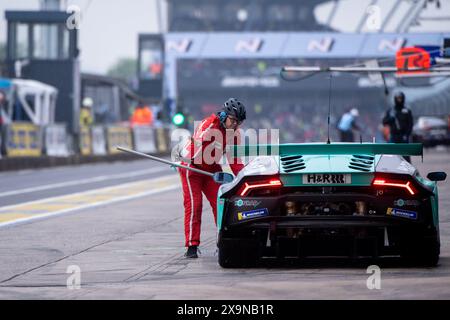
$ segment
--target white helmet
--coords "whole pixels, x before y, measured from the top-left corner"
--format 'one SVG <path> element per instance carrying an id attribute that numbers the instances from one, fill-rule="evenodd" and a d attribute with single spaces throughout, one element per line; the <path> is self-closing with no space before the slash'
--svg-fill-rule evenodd
<path id="1" fill-rule="evenodd" d="M 92 108 L 93 104 L 93 102 L 92 98 L 88 97 L 85 97 L 83 100 L 82 105 L 85 107 Z"/>
<path id="2" fill-rule="evenodd" d="M 351 109 L 350 113 L 352 116 L 357 117 L 359 116 L 359 112 L 357 108 L 352 108 L 354 109 Z"/>

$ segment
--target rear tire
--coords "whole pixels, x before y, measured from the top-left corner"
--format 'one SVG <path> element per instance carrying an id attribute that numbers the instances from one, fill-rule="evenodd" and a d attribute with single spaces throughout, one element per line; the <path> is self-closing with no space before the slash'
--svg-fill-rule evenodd
<path id="1" fill-rule="evenodd" d="M 218 244 L 218 262 L 221 267 L 226 268 L 237 268 L 252 267 L 256 266 L 258 258 L 258 251 L 257 242 L 253 240 L 247 239 L 221 239 Z"/>
<path id="2" fill-rule="evenodd" d="M 415 241 L 403 246 L 401 254 L 402 257 L 407 264 L 411 264 L 417 266 L 429 267 L 433 267 L 437 266 L 439 260 L 440 252 L 440 243 L 438 237 L 428 237 L 426 238 L 421 238 L 420 241 Z"/>

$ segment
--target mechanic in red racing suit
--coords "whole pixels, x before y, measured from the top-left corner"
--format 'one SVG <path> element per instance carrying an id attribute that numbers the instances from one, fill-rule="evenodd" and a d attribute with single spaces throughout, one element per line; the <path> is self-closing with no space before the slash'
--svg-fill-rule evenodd
<path id="1" fill-rule="evenodd" d="M 179 155 L 183 165 L 189 166 L 213 173 L 223 171 L 220 162 L 225 152 L 232 171 L 236 176 L 243 167 L 243 164 L 236 158 L 231 158 L 225 151 L 226 145 L 239 144 L 240 137 L 238 127 L 246 118 L 246 112 L 243 103 L 234 98 L 230 98 L 225 102 L 221 111 L 204 119 L 196 129 L 193 136 L 180 151 Z M 181 178 L 183 193 L 185 216 L 184 222 L 185 236 L 185 245 L 187 249 L 185 256 L 188 258 L 198 258 L 197 249 L 200 243 L 201 218 L 202 210 L 202 193 L 206 196 L 212 208 L 215 223 L 217 224 L 217 196 L 219 185 L 209 176 L 189 170 L 183 168 L 179 168 L 179 173 Z"/>

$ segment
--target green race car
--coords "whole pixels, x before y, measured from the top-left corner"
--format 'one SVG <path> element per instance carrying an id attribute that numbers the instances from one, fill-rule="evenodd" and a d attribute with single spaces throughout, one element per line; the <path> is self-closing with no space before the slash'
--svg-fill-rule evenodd
<path id="1" fill-rule="evenodd" d="M 310 257 L 348 257 L 352 258 L 367 257 L 373 258 L 395 256 L 427 266 L 435 266 L 439 259 L 440 250 L 437 182 L 446 178 L 445 172 L 430 172 L 426 178 L 422 177 L 416 168 L 404 159 L 401 155 L 422 155 L 422 144 L 336 143 L 312 143 L 308 144 L 294 144 L 247 146 L 235 146 L 233 151 L 239 156 L 253 156 L 253 158 L 232 182 L 223 184 L 220 188 L 218 196 L 218 260 L 222 267 L 238 267 L 253 266 L 263 259 L 302 259 Z"/>

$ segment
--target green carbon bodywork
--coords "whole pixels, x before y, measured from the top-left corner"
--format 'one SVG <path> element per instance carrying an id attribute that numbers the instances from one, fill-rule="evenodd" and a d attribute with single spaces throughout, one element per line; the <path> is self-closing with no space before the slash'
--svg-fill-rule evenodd
<path id="1" fill-rule="evenodd" d="M 433 220 L 434 227 L 438 227 L 439 223 L 439 217 L 438 194 L 438 190 L 437 183 L 433 181 L 426 179 L 419 175 L 415 175 L 414 178 L 422 184 L 429 187 L 432 191 L 434 195 L 430 197 L 431 199 L 431 204 Z"/>
<path id="2" fill-rule="evenodd" d="M 438 195 L 437 184 L 435 184 L 435 187 L 433 191 L 434 192 L 434 196 L 431 197 L 431 203 L 433 219 L 433 223 L 435 227 L 438 227 L 439 225 L 439 221 L 438 202 Z"/>
<path id="3" fill-rule="evenodd" d="M 217 201 L 217 226 L 218 230 L 221 230 L 222 221 L 224 208 L 225 202 L 226 200 L 218 196 Z"/>

